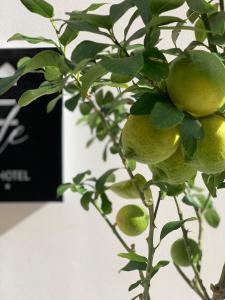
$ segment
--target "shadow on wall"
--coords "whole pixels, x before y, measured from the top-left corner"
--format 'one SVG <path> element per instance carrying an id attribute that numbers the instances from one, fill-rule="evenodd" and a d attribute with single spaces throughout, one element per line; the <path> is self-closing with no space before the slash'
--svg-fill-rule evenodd
<path id="1" fill-rule="evenodd" d="M 2 235 L 14 227 L 26 218 L 34 213 L 45 205 L 45 203 L 18 203 L 18 204 L 14 202 L 15 203 L 8 204 L 4 203 L 0 204 L 0 235 Z"/>

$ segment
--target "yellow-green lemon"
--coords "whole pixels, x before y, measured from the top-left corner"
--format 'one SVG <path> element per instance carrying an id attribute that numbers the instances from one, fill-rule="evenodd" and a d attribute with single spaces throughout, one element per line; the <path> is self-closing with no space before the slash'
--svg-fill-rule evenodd
<path id="1" fill-rule="evenodd" d="M 196 175 L 197 171 L 196 167 L 186 162 L 185 163 L 184 155 L 183 155 L 181 147 L 179 147 L 175 153 L 170 157 L 166 160 L 159 163 L 155 165 L 150 165 L 149 167 L 153 174 L 153 178 L 154 180 L 164 182 L 173 185 L 178 185 L 184 183 L 189 180 L 193 178 Z"/>
<path id="2" fill-rule="evenodd" d="M 150 8 L 152 13 L 155 14 L 160 14 L 165 11 L 169 11 L 170 10 L 175 9 L 184 4 L 185 0 L 151 0 L 150 3 Z"/>
<path id="3" fill-rule="evenodd" d="M 149 217 L 145 209 L 140 206 L 136 205 L 128 205 L 123 207 L 122 207 L 117 214 L 116 221 L 117 224 L 120 230 L 125 234 L 129 236 L 135 236 L 139 235 L 145 231 L 148 226 L 149 222 Z"/>
<path id="4" fill-rule="evenodd" d="M 193 162 L 200 171 L 209 174 L 214 174 L 219 173 L 225 170 L 225 119 L 221 116 L 215 115 L 210 116 L 206 117 L 200 119 L 204 131 L 204 135 L 203 139 L 197 142 L 197 148 L 196 152 L 194 156 Z"/>
<path id="5" fill-rule="evenodd" d="M 124 153 L 127 158 L 135 160 L 142 163 L 153 164 L 160 162 L 166 159 L 172 155 L 176 150 L 178 146 L 179 140 L 179 132 L 178 127 L 167 129 L 157 129 L 151 124 L 151 120 L 149 115 L 145 115 L 137 116 L 131 115 L 128 119 L 123 129 L 122 134 L 122 145 Z"/>
<path id="6" fill-rule="evenodd" d="M 169 75 L 167 79 L 167 87 L 169 95 L 172 101 L 180 110 L 185 111 L 196 117 L 206 116 L 215 113 L 225 102 L 225 68 L 220 58 L 215 54 L 200 50 L 190 50 L 179 56 L 171 63 Z"/>
<path id="7" fill-rule="evenodd" d="M 135 184 L 134 184 L 133 180 L 129 179 L 131 180 L 125 180 L 114 184 L 110 186 L 111 191 L 112 191 L 121 197 L 127 199 L 136 199 L 140 198 L 140 195 Z M 147 181 L 146 180 L 143 175 L 139 174 L 134 175 L 134 179 L 139 187 L 140 190 L 144 193 L 146 200 L 151 200 L 152 198 L 151 190 L 149 188 L 144 190 L 145 185 Z"/>
<path id="8" fill-rule="evenodd" d="M 175 264 L 179 266 L 186 267 L 190 266 L 191 264 L 190 260 L 189 259 L 188 253 L 186 249 L 185 240 L 182 238 L 174 242 L 171 248 L 171 256 Z M 191 253 L 192 261 L 195 263 L 200 259 L 201 253 L 197 243 L 193 240 L 192 239 L 188 239 L 187 241 Z"/>

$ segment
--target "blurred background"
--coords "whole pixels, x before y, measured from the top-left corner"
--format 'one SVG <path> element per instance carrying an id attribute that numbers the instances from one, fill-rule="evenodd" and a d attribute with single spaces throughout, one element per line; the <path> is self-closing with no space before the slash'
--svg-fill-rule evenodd
<path id="1" fill-rule="evenodd" d="M 139 279 L 137 273 L 118 273 L 119 269 L 127 262 L 116 255 L 124 250 L 99 215 L 92 208 L 88 213 L 81 208 L 78 195 L 67 193 L 63 203 L 52 203 L 0 204 L 0 300 L 130 300 L 136 293 L 126 291 L 129 285 Z M 79 112 L 73 113 L 64 110 L 64 182 L 68 182 L 75 174 L 89 169 L 93 170 L 93 174 L 99 176 L 109 168 L 121 166 L 120 161 L 116 156 L 111 157 L 107 163 L 102 163 L 100 155 L 103 148 L 101 144 L 96 143 L 89 149 L 84 148 L 90 131 L 85 126 L 77 126 L 76 122 L 79 118 Z M 41 35 L 51 38 L 56 37 L 48 20 L 37 15 L 29 13 L 18 0 L 3 0 L 1 4 L 0 17 L 0 47 L 28 47 L 26 43 L 6 42 L 9 37 L 17 32 L 28 35 L 36 36 Z M 219 229 L 215 230 L 205 226 L 204 235 L 205 239 L 204 245 L 203 277 L 207 286 L 218 281 L 225 257 L 225 237 L 224 233 L 225 223 L 225 201 L 223 191 L 215 201 L 215 205 L 218 209 L 222 218 Z M 172 264 L 161 270 L 152 282 L 152 299 L 197 300 L 198 298 L 186 285 L 176 272 Z M 89 0 L 76 1 L 72 0 L 51 0 L 57 17 L 63 17 L 64 12 L 83 9 L 94 2 Z M 168 199 L 162 202 L 156 225 L 159 229 L 168 221 L 177 220 L 176 210 L 172 199 Z M 179 230 L 166 238 L 161 245 L 154 261 L 170 259 L 170 246 L 175 239 L 182 235 Z M 146 233 L 135 239 L 126 238 L 129 244 L 136 242 L 138 252 L 143 254 L 147 252 Z M 182 49 L 191 42 L 192 34 L 187 31 L 179 39 L 178 43 Z M 115 212 L 122 206 L 127 203 L 110 193 L 110 198 L 113 202 Z M 166 31 L 161 45 L 164 49 L 170 46 L 170 32 Z M 116 25 L 116 34 L 120 39 L 121 27 L 129 17 L 129 13 Z M 180 17 L 185 15 L 185 7 L 172 13 Z M 93 34 L 83 34 L 79 39 L 97 39 Z M 148 179 L 151 175 L 146 167 L 139 166 Z M 191 231 L 190 237 L 196 238 L 193 222 L 189 227 Z M 118 179 L 126 178 L 126 172 L 120 171 Z M 192 210 L 185 208 L 185 216 L 192 216 Z M 141 25 L 141 21 L 136 21 L 134 31 Z M 115 213 L 110 218 L 114 223 Z M 113 4 L 121 1 L 108 1 Z M 107 12 L 107 6 L 101 12 Z M 76 46 L 72 43 L 71 50 Z M 42 166 L 44 173 L 46 166 Z"/>

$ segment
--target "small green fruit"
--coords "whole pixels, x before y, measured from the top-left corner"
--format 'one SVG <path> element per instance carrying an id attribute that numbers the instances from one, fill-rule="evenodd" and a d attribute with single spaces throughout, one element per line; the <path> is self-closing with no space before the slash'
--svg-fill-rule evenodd
<path id="1" fill-rule="evenodd" d="M 145 231 L 148 226 L 149 222 L 149 217 L 145 209 L 140 206 L 134 205 L 128 205 L 123 207 L 122 207 L 117 214 L 116 221 L 117 224 L 120 230 L 125 234 L 129 236 L 135 236 L 139 235 Z"/>
<path id="2" fill-rule="evenodd" d="M 182 238 L 174 242 L 171 248 L 171 256 L 175 264 L 179 266 L 186 267 L 190 266 L 191 265 L 185 245 L 185 240 Z M 192 260 L 196 264 L 199 260 L 201 256 L 201 252 L 199 248 L 197 243 L 193 240 L 192 239 L 188 239 L 188 244 L 191 252 Z"/>
<path id="3" fill-rule="evenodd" d="M 136 199 L 140 198 L 139 192 L 138 191 L 135 185 L 132 180 L 126 180 L 114 184 L 110 187 L 111 191 L 112 191 L 121 197 L 127 199 Z M 146 183 L 146 179 L 140 174 L 136 174 L 134 179 L 138 185 L 140 189 L 144 193 L 146 200 L 152 199 L 152 196 L 151 191 L 149 188 L 145 190 L 145 192 L 144 189 L 144 187 Z"/>

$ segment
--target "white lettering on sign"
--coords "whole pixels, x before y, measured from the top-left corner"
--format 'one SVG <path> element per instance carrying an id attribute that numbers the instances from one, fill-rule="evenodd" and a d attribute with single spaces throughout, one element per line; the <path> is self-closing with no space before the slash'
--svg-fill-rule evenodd
<path id="1" fill-rule="evenodd" d="M 16 118 L 20 110 L 20 108 L 17 104 L 15 99 L 0 99 L 0 108 L 1 110 L 1 106 L 8 107 L 10 108 L 8 115 L 4 118 L 0 118 L 0 154 L 2 154 L 6 149 L 9 145 L 15 146 L 24 143 L 29 137 L 25 133 L 25 128 L 24 126 L 20 124 L 19 120 Z"/>
<path id="2" fill-rule="evenodd" d="M 1 170 L 0 173 L 0 181 L 5 182 L 27 182 L 31 181 L 31 179 L 29 175 L 27 170 L 19 169 L 15 169 L 13 170 Z"/>

